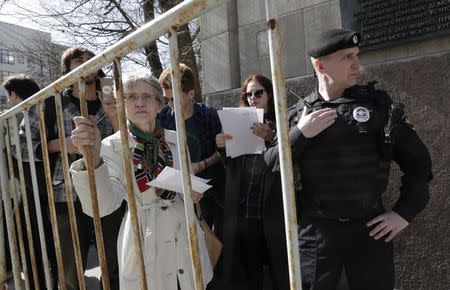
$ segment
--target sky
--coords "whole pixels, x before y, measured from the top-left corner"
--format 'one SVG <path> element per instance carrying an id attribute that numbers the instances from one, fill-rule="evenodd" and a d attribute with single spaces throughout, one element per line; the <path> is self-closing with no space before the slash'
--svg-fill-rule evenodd
<path id="1" fill-rule="evenodd" d="M 63 42 L 64 36 L 63 34 L 55 31 L 49 31 L 46 27 L 41 27 L 30 19 L 31 18 L 23 16 L 23 11 L 18 7 L 22 6 L 34 11 L 40 11 L 39 0 L 7 0 L 5 4 L 0 9 L 0 21 L 6 22 L 39 30 L 52 33 L 52 40 L 55 42 Z M 1 4 L 4 1 L 0 1 Z"/>
<path id="2" fill-rule="evenodd" d="M 39 30 L 51 33 L 53 42 L 69 46 L 74 45 L 74 43 L 68 43 L 67 41 L 69 38 L 61 32 L 49 30 L 49 27 L 43 27 L 33 21 L 33 19 L 24 15 L 25 11 L 19 7 L 24 7 L 35 12 L 43 11 L 39 4 L 40 0 L 6 0 L 6 4 L 3 5 L 0 9 L 0 21 L 11 23 L 17 25 Z M 125 60 L 122 66 L 123 72 L 132 72 L 142 67 L 129 61 Z M 0 4 L 5 1 L 0 0 Z M 94 48 L 93 50 L 98 53 Z M 51 0 L 56 1 L 58 0 Z"/>

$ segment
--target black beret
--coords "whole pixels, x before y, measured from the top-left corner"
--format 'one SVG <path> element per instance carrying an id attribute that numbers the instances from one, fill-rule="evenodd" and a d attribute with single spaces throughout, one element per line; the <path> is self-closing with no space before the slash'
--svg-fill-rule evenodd
<path id="1" fill-rule="evenodd" d="M 314 57 L 319 57 L 328 55 L 335 52 L 339 50 L 358 46 L 360 41 L 360 33 L 343 29 L 330 29 L 332 30 L 327 30 L 314 35 L 308 52 L 309 56 Z"/>

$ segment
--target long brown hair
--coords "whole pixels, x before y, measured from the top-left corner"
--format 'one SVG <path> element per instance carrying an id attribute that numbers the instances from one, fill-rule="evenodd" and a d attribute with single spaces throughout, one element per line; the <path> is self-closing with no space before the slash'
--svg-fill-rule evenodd
<path id="1" fill-rule="evenodd" d="M 250 105 L 246 97 L 244 97 L 244 93 L 246 93 L 247 86 L 251 81 L 255 81 L 259 83 L 263 87 L 266 92 L 268 96 L 268 106 L 265 118 L 271 121 L 275 121 L 275 115 L 273 95 L 273 87 L 271 81 L 266 77 L 262 75 L 258 74 L 254 74 L 249 76 L 242 84 L 241 88 L 241 92 L 239 104 L 240 107 L 249 107 Z"/>

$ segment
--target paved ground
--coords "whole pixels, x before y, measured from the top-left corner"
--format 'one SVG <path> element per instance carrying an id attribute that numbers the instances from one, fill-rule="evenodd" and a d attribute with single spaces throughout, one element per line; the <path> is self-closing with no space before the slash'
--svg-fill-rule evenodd
<path id="1" fill-rule="evenodd" d="M 86 289 L 91 290 L 100 290 L 99 283 L 101 274 L 97 259 L 97 253 L 94 247 L 92 246 L 89 253 L 88 258 L 88 263 L 87 268 L 85 272 L 85 275 Z M 10 279 L 6 285 L 6 289 L 11 290 L 15 289 L 13 279 Z M 24 283 L 21 289 L 25 289 Z"/>
<path id="2" fill-rule="evenodd" d="M 100 278 L 101 274 L 97 259 L 97 254 L 96 249 L 92 246 L 89 253 L 88 258 L 88 263 L 87 268 L 85 272 L 86 289 L 91 290 L 100 290 Z M 345 280 L 341 278 L 341 281 L 336 290 L 348 290 L 348 286 L 346 286 Z M 6 290 L 11 290 L 15 289 L 13 279 L 10 279 L 8 284 L 6 286 Z M 264 290 L 269 290 L 271 289 L 270 285 L 271 283 L 270 279 L 266 278 L 264 284 Z M 268 269 L 265 269 L 265 277 L 270 277 Z M 22 289 L 25 289 L 24 284 Z"/>

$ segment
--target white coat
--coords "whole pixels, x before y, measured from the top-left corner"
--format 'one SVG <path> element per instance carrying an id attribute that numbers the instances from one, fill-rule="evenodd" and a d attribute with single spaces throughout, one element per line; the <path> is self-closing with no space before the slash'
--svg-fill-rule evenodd
<path id="1" fill-rule="evenodd" d="M 152 187 L 144 193 L 140 193 L 133 174 L 134 190 L 138 207 L 137 212 L 142 236 L 142 244 L 148 289 L 155 290 L 177 290 L 177 277 L 182 290 L 194 290 L 194 281 L 191 263 L 185 216 L 184 204 L 178 193 L 173 201 L 164 200 L 156 196 Z M 95 170 L 96 183 L 101 217 L 108 215 L 119 207 L 124 199 L 127 199 L 125 177 L 122 158 L 122 146 L 119 132 L 118 132 L 102 140 L 101 155 L 104 163 Z M 117 247 L 120 281 L 120 290 L 140 289 L 138 260 L 135 254 L 133 233 L 130 214 L 127 210 L 120 228 Z M 72 164 L 70 169 L 75 189 L 80 199 L 83 210 L 88 215 L 93 216 L 87 171 L 81 171 L 83 161 L 80 159 Z M 205 244 L 204 233 L 197 222 L 197 229 L 204 287 L 212 278 L 212 269 Z M 135 141 L 129 137 L 130 148 L 134 148 Z"/>

